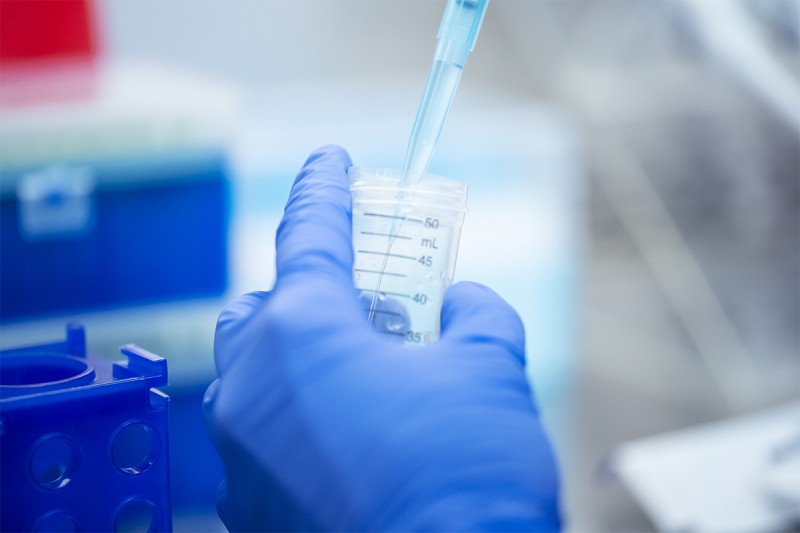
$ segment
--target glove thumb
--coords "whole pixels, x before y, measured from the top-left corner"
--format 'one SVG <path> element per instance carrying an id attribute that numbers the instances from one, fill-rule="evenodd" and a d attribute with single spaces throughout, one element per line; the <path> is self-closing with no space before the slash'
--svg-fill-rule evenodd
<path id="1" fill-rule="evenodd" d="M 503 347 L 524 366 L 525 340 L 524 327 L 516 311 L 496 293 L 484 285 L 471 282 L 459 282 L 451 287 L 446 294 L 441 311 L 442 341 L 450 343 L 485 344 Z"/>

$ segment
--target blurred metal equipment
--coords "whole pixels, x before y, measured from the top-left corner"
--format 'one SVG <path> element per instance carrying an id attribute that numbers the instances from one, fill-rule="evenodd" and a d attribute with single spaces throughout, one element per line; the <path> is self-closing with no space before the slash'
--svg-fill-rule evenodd
<path id="1" fill-rule="evenodd" d="M 772 33 L 789 32 L 788 38 L 794 42 L 796 49 L 800 52 L 800 2 L 792 0 L 770 0 L 768 4 L 742 0 L 680 0 L 691 14 L 703 41 L 714 56 L 745 83 L 793 128 L 800 132 L 800 78 L 796 63 L 794 73 L 771 49 L 765 29 Z M 764 15 L 761 26 L 756 18 L 756 14 Z M 746 8 L 748 4 L 752 7 L 749 13 Z"/>
<path id="2" fill-rule="evenodd" d="M 745 416 L 625 443 L 615 454 L 613 467 L 650 514 L 661 531 L 720 532 L 789 531 L 800 522 L 800 403 L 792 403 Z"/>
<path id="3" fill-rule="evenodd" d="M 527 85 L 536 95 L 567 108 L 583 128 L 591 190 L 591 249 L 587 273 L 585 350 L 574 387 L 561 403 L 546 405 L 563 462 L 566 509 L 570 531 L 651 531 L 664 528 L 662 521 L 624 486 L 601 474 L 609 454 L 623 443 L 758 411 L 800 397 L 800 345 L 800 142 L 798 84 L 800 77 L 800 4 L 794 0 L 578 1 L 566 2 L 497 2 L 492 8 L 521 61 L 527 65 Z M 707 477 L 702 470 L 685 472 L 685 479 L 702 486 Z M 726 487 L 704 485 L 711 491 Z"/>
<path id="4" fill-rule="evenodd" d="M 622 222 L 639 249 L 650 270 L 694 344 L 711 380 L 733 414 L 758 404 L 760 394 L 755 364 L 698 262 L 671 216 L 664 202 L 652 185 L 640 163 L 629 146 L 613 134 L 607 136 L 598 146 L 596 161 L 600 176 L 597 182 L 614 206 Z"/>

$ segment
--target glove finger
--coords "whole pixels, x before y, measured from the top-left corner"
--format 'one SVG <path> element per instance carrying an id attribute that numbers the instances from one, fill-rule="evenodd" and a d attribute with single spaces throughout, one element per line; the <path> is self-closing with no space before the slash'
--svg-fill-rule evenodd
<path id="1" fill-rule="evenodd" d="M 295 180 L 276 238 L 277 280 L 278 285 L 296 274 L 306 275 L 313 274 L 315 278 L 333 276 L 337 284 L 345 283 L 352 285 L 353 250 L 352 245 L 352 208 L 347 171 L 351 164 L 349 156 L 341 147 L 330 145 L 318 149 L 310 156 Z"/>
<path id="2" fill-rule="evenodd" d="M 516 311 L 496 293 L 484 285 L 470 282 L 460 282 L 449 288 L 444 299 L 441 315 L 442 331 L 442 341 L 450 343 L 481 344 L 491 344 L 502 347 L 518 361 L 524 365 L 525 340 L 524 327 Z"/>
<path id="3" fill-rule="evenodd" d="M 227 480 L 223 479 L 218 486 L 216 493 L 216 508 L 218 516 L 225 526 L 228 531 L 237 531 L 241 529 L 237 525 L 236 519 L 236 514 L 231 505 L 229 495 L 227 488 Z"/>
<path id="4" fill-rule="evenodd" d="M 225 307 L 218 318 L 215 331 L 214 346 L 215 363 L 218 375 L 223 375 L 229 368 L 233 359 L 238 355 L 244 352 L 240 344 L 245 341 L 243 333 L 247 325 L 255 314 L 256 310 L 260 309 L 270 296 L 269 292 L 252 292 L 240 296 Z"/>
<path id="5" fill-rule="evenodd" d="M 203 398 L 202 407 L 205 423 L 211 441 L 221 458 L 225 458 L 225 440 L 219 432 L 213 418 L 213 412 L 219 389 L 219 379 L 216 379 L 210 384 L 205 393 Z M 224 477 L 218 486 L 216 493 L 216 506 L 218 515 L 225 525 L 228 530 L 232 531 L 236 529 L 232 521 L 232 514 L 229 510 L 230 506 L 226 481 Z"/>

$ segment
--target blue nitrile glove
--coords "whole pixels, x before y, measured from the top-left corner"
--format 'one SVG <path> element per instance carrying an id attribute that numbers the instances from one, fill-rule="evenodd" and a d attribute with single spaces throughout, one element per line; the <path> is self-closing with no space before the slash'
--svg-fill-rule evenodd
<path id="1" fill-rule="evenodd" d="M 297 177 L 277 234 L 277 281 L 272 292 L 245 294 L 222 311 L 216 330 L 215 355 L 219 378 L 207 391 L 205 406 L 209 429 L 226 469 L 226 482 L 220 486 L 218 512 L 230 530 L 319 530 L 342 531 L 391 530 L 448 530 L 545 531 L 558 530 L 557 475 L 552 452 L 541 425 L 524 372 L 524 331 L 518 315 L 493 291 L 474 283 L 458 283 L 449 290 L 442 309 L 442 335 L 438 344 L 422 348 L 395 345 L 369 328 L 352 280 L 351 200 L 346 172 L 351 163 L 345 151 L 331 145 L 313 153 Z"/>

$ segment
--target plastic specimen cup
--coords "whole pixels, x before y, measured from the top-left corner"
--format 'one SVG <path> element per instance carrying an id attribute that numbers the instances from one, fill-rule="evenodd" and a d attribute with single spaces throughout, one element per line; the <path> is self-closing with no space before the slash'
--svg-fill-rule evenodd
<path id="1" fill-rule="evenodd" d="M 352 167 L 349 171 L 353 210 L 354 280 L 364 306 L 366 317 L 373 329 L 398 341 L 418 345 L 430 344 L 438 340 L 440 329 L 440 314 L 444 293 L 453 280 L 461 228 L 466 211 L 467 186 L 461 182 L 427 174 L 416 184 L 401 185 L 402 171 L 394 169 L 367 169 Z"/>

